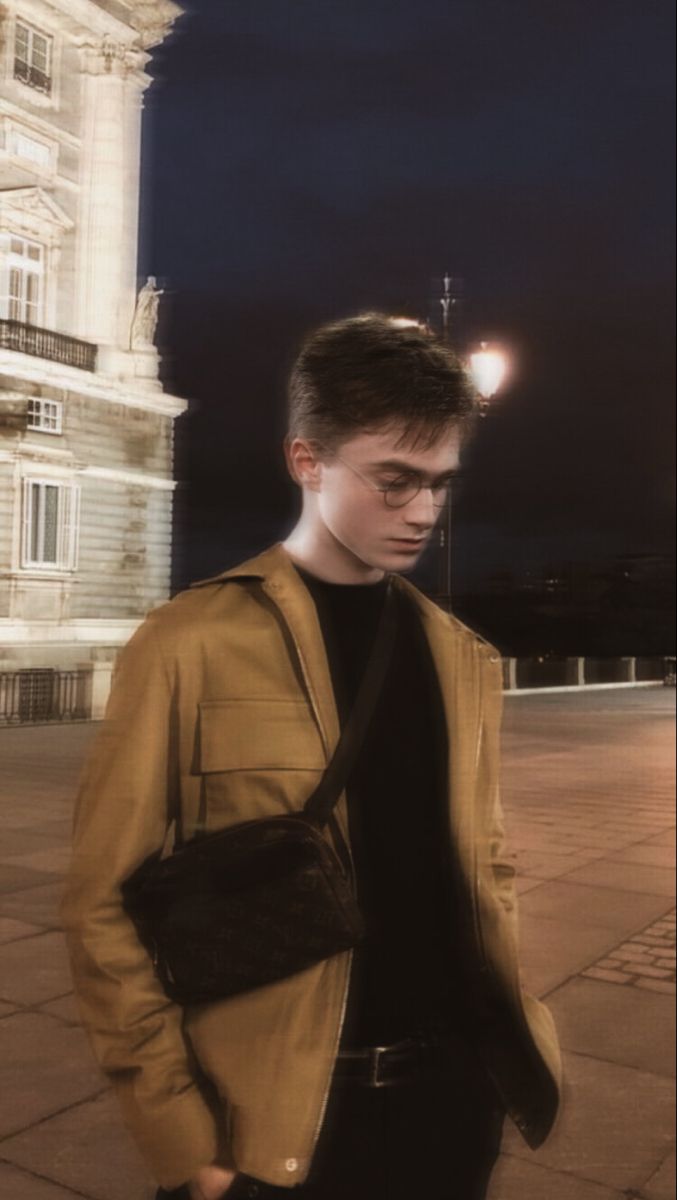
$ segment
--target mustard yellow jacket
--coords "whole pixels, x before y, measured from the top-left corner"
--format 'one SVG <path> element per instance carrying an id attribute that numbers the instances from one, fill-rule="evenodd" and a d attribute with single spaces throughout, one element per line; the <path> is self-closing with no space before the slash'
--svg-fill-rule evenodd
<path id="1" fill-rule="evenodd" d="M 290 1187 L 305 1180 L 320 1129 L 345 1007 L 352 953 L 339 954 L 288 979 L 221 1002 L 182 1009 L 167 999 L 120 901 L 120 884 L 149 854 L 169 844 L 169 803 L 180 802 L 185 835 L 190 837 L 205 788 L 209 830 L 299 809 L 320 778 L 340 733 L 324 644 L 313 601 L 280 542 L 245 563 L 188 589 L 151 613 L 119 656 L 107 713 L 86 765 L 75 806 L 72 861 L 61 910 L 81 1017 L 101 1067 L 114 1084 L 125 1119 L 154 1176 L 166 1188 L 176 1187 L 215 1158 L 270 1183 Z M 504 1000 L 507 1018 L 484 1029 L 480 1049 L 511 1114 L 529 1145 L 538 1147 L 553 1126 L 559 1099 L 560 1061 L 556 1032 L 547 1008 L 522 990 L 518 973 L 514 867 L 505 852 L 497 779 L 502 691 L 501 662 L 496 650 L 429 600 L 403 576 L 393 578 L 417 606 L 439 676 L 449 731 L 449 808 L 451 828 L 474 917 L 477 960 Z M 336 814 L 348 840 L 345 793 Z"/>

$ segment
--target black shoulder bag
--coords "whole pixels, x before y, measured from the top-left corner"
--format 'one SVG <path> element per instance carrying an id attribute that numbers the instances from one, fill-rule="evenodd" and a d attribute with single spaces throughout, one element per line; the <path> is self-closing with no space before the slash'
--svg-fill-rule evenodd
<path id="1" fill-rule="evenodd" d="M 364 935 L 363 920 L 354 895 L 348 853 L 332 814 L 358 753 L 388 665 L 396 625 L 392 578 L 389 579 L 377 633 L 352 711 L 320 783 L 300 812 L 245 822 L 183 842 L 177 813 L 173 853 L 162 859 L 160 850 L 145 860 L 121 886 L 123 904 L 151 958 L 166 994 L 181 1005 L 211 1002 L 285 978 L 357 944 Z M 324 838 L 322 830 L 331 818 L 339 852 Z"/>

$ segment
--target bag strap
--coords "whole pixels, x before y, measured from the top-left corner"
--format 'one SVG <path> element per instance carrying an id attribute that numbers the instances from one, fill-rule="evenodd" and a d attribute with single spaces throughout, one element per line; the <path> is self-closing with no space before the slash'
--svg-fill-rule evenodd
<path id="1" fill-rule="evenodd" d="M 303 811 L 305 817 L 321 829 L 330 818 L 359 752 L 382 685 L 390 658 L 397 624 L 393 583 L 391 575 L 388 579 L 383 606 L 375 638 L 356 698 L 331 759 L 319 784 L 307 801 Z"/>

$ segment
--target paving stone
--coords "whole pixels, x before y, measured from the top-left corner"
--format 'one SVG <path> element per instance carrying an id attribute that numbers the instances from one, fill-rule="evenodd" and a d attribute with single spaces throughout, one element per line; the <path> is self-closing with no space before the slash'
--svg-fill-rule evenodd
<path id="1" fill-rule="evenodd" d="M 11 829 L 3 828 L 2 840 L 0 846 L 0 861 L 4 862 L 17 856 L 30 853 L 44 849 L 49 850 L 58 844 L 59 839 L 55 835 L 54 829 L 50 826 L 46 832 L 41 821 L 38 825 L 39 818 L 36 813 L 36 825 L 23 826 Z"/>
<path id="2" fill-rule="evenodd" d="M 516 880 L 516 891 L 518 896 L 542 885 L 543 881 L 538 878 L 533 878 L 526 876 L 518 876 Z"/>
<path id="3" fill-rule="evenodd" d="M 494 1171 L 486 1200 L 623 1200 L 620 1193 L 594 1183 L 588 1183 L 574 1176 L 558 1173 L 507 1155 L 502 1155 Z"/>
<path id="4" fill-rule="evenodd" d="M 659 1169 L 643 1187 L 642 1194 L 647 1200 L 674 1200 L 677 1189 L 676 1180 L 676 1158 L 674 1150 L 666 1159 Z"/>
<path id="5" fill-rule="evenodd" d="M 674 973 L 669 969 L 665 969 L 640 962 L 635 965 L 635 969 L 638 975 L 658 979 L 668 979 Z"/>
<path id="6" fill-rule="evenodd" d="M 638 978 L 634 986 L 660 994 L 674 996 L 677 992 L 677 984 L 672 981 L 667 981 L 644 978 Z"/>
<path id="7" fill-rule="evenodd" d="M 65 1021 L 70 1024 L 80 1024 L 80 1017 L 74 994 L 72 993 L 59 997 L 40 1006 L 40 1011 L 46 1013 Z"/>
<path id="8" fill-rule="evenodd" d="M 626 847 L 610 856 L 610 860 L 674 869 L 675 863 L 675 848 L 653 845 L 638 844 Z"/>
<path id="9" fill-rule="evenodd" d="M 543 1147 L 534 1152 L 527 1147 L 514 1127 L 509 1127 L 504 1140 L 504 1151 L 554 1171 L 573 1175 L 620 1191 L 639 1188 L 673 1148 L 675 1106 L 673 1081 L 665 1077 L 569 1052 L 564 1054 L 566 1087 L 565 1100 L 557 1126 Z"/>
<path id="10" fill-rule="evenodd" d="M 674 870 L 662 867 L 655 867 L 638 864 L 630 864 L 604 859 L 586 865 L 575 870 L 567 877 L 568 881 L 581 883 L 642 893 L 646 895 L 654 895 L 674 897 L 677 892 Z"/>
<path id="11" fill-rule="evenodd" d="M 8 1200 L 67 1200 L 77 1197 L 77 1193 L 20 1169 L 10 1164 L 0 1162 L 0 1195 Z"/>
<path id="12" fill-rule="evenodd" d="M 54 846 L 47 849 L 36 850 L 19 855 L 12 856 L 11 860 L 3 860 L 17 866 L 25 866 L 33 869 L 45 871 L 57 875 L 63 875 L 67 873 L 72 855 L 71 846 Z"/>
<path id="13" fill-rule="evenodd" d="M 556 878 L 569 872 L 577 865 L 570 855 L 543 852 L 543 850 L 526 850 L 518 854 L 517 861 L 517 868 L 523 875 L 530 875 L 543 880 L 547 879 Z"/>
<path id="14" fill-rule="evenodd" d="M 0 944 L 16 940 L 23 937 L 32 935 L 41 931 L 39 926 L 33 925 L 8 917 L 0 917 Z"/>
<path id="15" fill-rule="evenodd" d="M 8 892 L 13 893 L 38 886 L 53 881 L 55 877 L 55 873 L 42 870 L 35 870 L 21 864 L 17 866 L 10 861 L 0 862 L 0 893 Z"/>
<path id="16" fill-rule="evenodd" d="M 593 926 L 605 926 L 617 934 L 616 941 L 625 940 L 634 932 L 644 928 L 653 920 L 663 915 L 668 907 L 672 907 L 667 898 L 655 895 L 634 894 L 621 890 L 604 887 L 596 887 L 578 882 L 572 882 L 570 876 L 567 881 L 559 880 L 545 883 L 537 889 L 526 894 L 520 901 L 520 912 L 525 916 L 545 917 L 565 922 L 572 927 L 580 923 L 582 913 Z"/>
<path id="17" fill-rule="evenodd" d="M 109 1089 L 97 1098 L 75 1106 L 3 1142 L 2 1153 L 10 1162 L 35 1171 L 92 1200 L 150 1200 L 157 1190 L 129 1134 L 123 1125 L 117 1103 Z"/>
<path id="18" fill-rule="evenodd" d="M 594 966 L 587 969 L 582 973 L 584 977 L 605 982 L 622 985 L 628 985 L 635 981 L 635 975 L 628 971 L 623 971 L 622 969 L 612 970 L 599 966 Z"/>
<path id="19" fill-rule="evenodd" d="M 68 992 L 72 989 L 72 979 L 63 935 L 57 931 L 40 933 L 34 937 L 26 938 L 0 946 L 0 990 L 3 999 L 24 1004 L 37 1004 Z"/>
<path id="20" fill-rule="evenodd" d="M 623 945 L 613 952 L 612 958 L 618 961 L 642 963 L 649 961 L 651 957 L 651 951 L 647 948 L 637 944 L 629 943 Z"/>
<path id="21" fill-rule="evenodd" d="M 523 911 L 524 903 L 532 897 L 534 893 L 528 893 L 520 902 L 522 907 L 520 923 L 520 962 L 526 986 L 536 995 L 543 996 L 610 950 L 616 940 L 615 935 L 605 926 L 590 925 L 579 920 L 576 924 L 554 918 L 534 916 Z"/>
<path id="22" fill-rule="evenodd" d="M 674 849 L 676 844 L 676 838 L 677 832 L 674 827 L 646 839 L 645 845 L 666 846 Z"/>
<path id="23" fill-rule="evenodd" d="M 59 929 L 60 925 L 58 906 L 63 890 L 63 880 L 17 892 L 0 894 L 0 915 L 12 917 L 46 928 Z"/>
<path id="24" fill-rule="evenodd" d="M 6 1135 L 22 1129 L 63 1108 L 95 1094 L 107 1085 L 105 1078 L 94 1061 L 86 1035 L 80 1028 L 68 1026 L 51 1016 L 34 1012 L 19 1012 L 0 1021 L 0 1059 L 3 1071 L 3 1089 L 0 1104 L 0 1135 Z"/>
<path id="25" fill-rule="evenodd" d="M 675 1076 L 675 1030 L 672 1004 L 662 996 L 645 994 L 635 989 L 579 977 L 570 981 L 548 997 L 548 1006 L 554 1015 L 563 1049 L 595 1057 L 626 1066 L 640 1068 L 658 1075 Z"/>

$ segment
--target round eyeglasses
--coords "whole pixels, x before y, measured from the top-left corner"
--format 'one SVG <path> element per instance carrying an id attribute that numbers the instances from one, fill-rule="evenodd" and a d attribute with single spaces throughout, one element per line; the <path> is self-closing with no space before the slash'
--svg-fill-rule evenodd
<path id="1" fill-rule="evenodd" d="M 449 496 L 454 476 L 446 476 L 442 481 L 425 484 L 423 477 L 418 471 L 412 469 L 383 484 L 376 483 L 335 451 L 331 451 L 332 455 L 340 461 L 373 490 L 381 493 L 387 508 L 400 508 L 410 503 L 419 493 L 424 486 L 431 490 L 433 506 L 440 511 L 445 505 Z"/>

